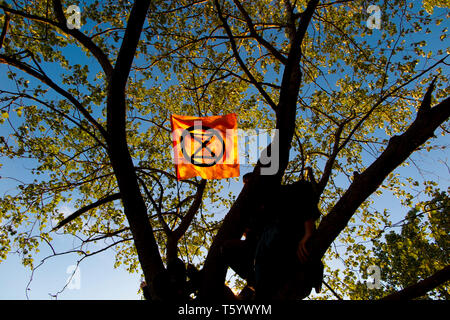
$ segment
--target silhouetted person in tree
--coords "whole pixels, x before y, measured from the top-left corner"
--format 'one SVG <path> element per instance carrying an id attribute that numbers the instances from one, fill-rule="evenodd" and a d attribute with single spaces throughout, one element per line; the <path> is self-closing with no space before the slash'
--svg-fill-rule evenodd
<path id="1" fill-rule="evenodd" d="M 267 224 L 256 247 L 255 262 L 256 300 L 291 299 L 303 298 L 309 294 L 313 286 L 319 292 L 322 281 L 323 267 L 321 261 L 311 261 L 307 246 L 308 241 L 315 231 L 315 222 L 320 216 L 315 200 L 311 182 L 301 180 L 289 185 L 282 185 L 272 196 L 273 201 L 264 209 L 273 214 L 273 221 Z M 297 287 L 298 291 L 288 291 L 290 287 Z M 295 281 L 296 285 L 290 286 Z"/>

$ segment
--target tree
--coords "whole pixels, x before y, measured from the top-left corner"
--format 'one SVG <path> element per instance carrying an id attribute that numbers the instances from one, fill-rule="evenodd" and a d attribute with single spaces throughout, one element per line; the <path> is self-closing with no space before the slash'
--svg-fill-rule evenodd
<path id="1" fill-rule="evenodd" d="M 375 257 L 369 262 L 374 265 L 380 266 L 382 286 L 378 290 L 370 289 L 363 283 L 358 283 L 350 295 L 351 299 L 379 299 L 416 284 L 444 269 L 448 266 L 449 234 L 448 214 L 449 210 L 449 198 L 445 192 L 434 194 L 434 198 L 430 201 L 420 210 L 421 206 L 412 209 L 407 213 L 406 218 L 390 227 L 401 227 L 400 234 L 393 231 L 385 235 L 385 242 L 375 239 L 373 242 Z M 449 299 L 449 284 L 442 284 L 424 295 L 421 299 Z"/>
<path id="2" fill-rule="evenodd" d="M 222 299 L 227 267 L 220 258 L 219 249 L 225 240 L 241 238 L 249 195 L 259 182 L 245 186 L 236 200 L 220 195 L 220 182 L 194 179 L 178 183 L 171 172 L 169 115 L 173 113 L 204 115 L 238 112 L 241 128 L 276 128 L 279 145 L 279 167 L 267 188 L 306 177 L 315 184 L 315 198 L 324 215 L 310 244 L 313 258 L 318 259 L 332 255 L 330 248 L 334 240 L 348 241 L 349 225 L 357 212 L 368 225 L 362 232 L 365 236 L 377 233 L 377 218 L 387 222 L 387 217 L 369 210 L 370 196 L 385 184 L 410 201 L 413 197 L 392 173 L 416 151 L 429 143 L 436 131 L 447 133 L 446 122 L 450 113 L 446 73 L 448 55 L 441 49 L 446 30 L 437 38 L 443 11 L 428 14 L 417 4 L 405 1 L 380 4 L 383 19 L 381 31 L 367 28 L 367 1 L 255 1 L 251 3 L 232 1 L 94 1 L 82 10 L 82 29 L 71 29 L 64 12 L 66 4 L 58 0 L 41 1 L 26 6 L 20 2 L 1 3 L 3 26 L 0 42 L 0 62 L 8 67 L 9 84 L 0 90 L 4 122 L 10 125 L 13 138 L 3 138 L 2 153 L 13 159 L 28 158 L 36 160 L 31 173 L 37 177 L 33 183 L 19 183 L 17 193 L 2 198 L 2 260 L 16 243 L 26 263 L 34 269 L 33 253 L 42 242 L 50 246 L 56 229 L 79 238 L 81 244 L 69 252 L 77 251 L 83 259 L 113 246 L 119 250 L 117 262 L 128 264 L 131 272 L 141 268 L 148 284 L 167 267 L 163 263 L 175 257 L 203 257 L 202 248 L 209 248 L 203 264 L 203 280 L 199 288 L 199 297 L 203 299 Z M 67 218 L 58 212 L 58 204 L 74 199 L 78 209 Z M 213 207 L 231 207 L 222 221 L 214 220 Z M 86 248 L 90 243 L 111 239 L 105 248 L 90 253 Z M 416 41 L 408 36 L 425 36 L 433 41 L 433 49 L 427 48 L 425 40 Z M 368 161 L 364 155 L 366 148 L 373 152 L 375 161 Z M 426 2 L 425 7 L 430 13 L 435 6 L 444 4 Z M 59 220 L 56 228 L 46 227 L 53 219 Z M 85 57 L 72 56 L 70 50 L 83 52 Z"/>

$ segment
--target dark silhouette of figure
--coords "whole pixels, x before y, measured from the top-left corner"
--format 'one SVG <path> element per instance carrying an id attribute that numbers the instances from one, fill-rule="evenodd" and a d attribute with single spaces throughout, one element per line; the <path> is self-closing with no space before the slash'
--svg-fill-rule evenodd
<path id="1" fill-rule="evenodd" d="M 289 185 L 283 185 L 274 190 L 267 188 L 266 180 L 261 180 L 250 195 L 248 203 L 243 209 L 246 213 L 244 240 L 235 239 L 225 242 L 222 247 L 222 253 L 227 265 L 233 269 L 239 276 L 247 281 L 247 287 L 242 291 L 242 299 L 253 299 L 253 291 L 257 300 L 290 299 L 299 299 L 308 296 L 313 286 L 318 293 L 321 287 L 323 272 L 323 264 L 319 261 L 311 261 L 307 245 L 315 230 L 315 222 L 320 216 L 315 199 L 311 182 L 301 180 Z M 249 173 L 243 176 L 243 181 L 246 185 L 255 173 Z M 288 285 L 295 280 L 295 286 Z M 297 288 L 293 292 L 292 288 Z"/>
<path id="2" fill-rule="evenodd" d="M 255 262 L 256 300 L 291 299 L 299 299 L 308 296 L 313 286 L 318 293 L 322 282 L 323 268 L 321 261 L 311 261 L 307 245 L 315 230 L 315 221 L 321 216 L 317 207 L 311 183 L 305 180 L 301 180 L 292 184 L 280 186 L 273 196 L 273 200 L 266 209 L 273 214 L 273 221 L 265 226 L 257 245 L 255 256 Z"/>

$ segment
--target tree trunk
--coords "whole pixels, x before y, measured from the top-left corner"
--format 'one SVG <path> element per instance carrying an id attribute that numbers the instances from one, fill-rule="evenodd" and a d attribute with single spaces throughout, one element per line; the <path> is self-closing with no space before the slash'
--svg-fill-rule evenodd
<path id="1" fill-rule="evenodd" d="M 128 149 L 126 133 L 126 84 L 143 26 L 150 3 L 150 1 L 135 1 L 129 17 L 125 34 L 112 75 L 109 80 L 107 103 L 107 112 L 108 152 L 121 195 L 124 209 L 133 237 L 139 260 L 147 283 L 151 284 L 154 276 L 165 268 L 164 267 L 148 216 L 146 205 L 140 190 L 134 165 Z"/>

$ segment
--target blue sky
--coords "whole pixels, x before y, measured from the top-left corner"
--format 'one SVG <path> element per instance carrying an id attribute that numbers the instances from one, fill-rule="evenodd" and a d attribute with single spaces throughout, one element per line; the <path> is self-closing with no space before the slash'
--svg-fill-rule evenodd
<path id="1" fill-rule="evenodd" d="M 29 283 L 28 298 L 46 300 L 51 298 L 48 294 L 55 294 L 63 288 L 70 275 L 67 270 L 70 266 L 75 264 L 79 257 L 74 254 L 59 256 L 49 260 L 34 272 L 32 281 L 29 285 L 31 274 L 30 270 L 22 266 L 20 259 L 16 254 L 10 254 L 7 260 L 0 264 L 0 299 L 26 299 L 26 288 Z M 129 274 L 123 266 L 116 269 L 113 268 L 115 254 L 113 250 L 109 250 L 82 261 L 80 267 L 80 288 L 66 289 L 57 298 L 62 299 L 140 299 L 138 292 L 140 280 L 140 274 Z M 444 163 L 450 155 L 447 150 L 437 150 L 429 153 L 421 152 L 414 155 L 414 159 L 422 171 L 423 177 L 417 171 L 415 167 L 401 168 L 396 171 L 408 176 L 412 176 L 420 180 L 424 179 L 438 182 L 441 189 L 446 190 L 450 184 L 450 174 Z M 0 162 L 4 165 L 0 169 L 0 195 L 13 190 L 16 182 L 6 177 L 28 180 L 32 179 L 25 169 L 31 167 L 32 163 L 12 161 L 1 157 Z M 385 193 L 377 199 L 375 206 L 377 210 L 389 209 L 392 214 L 391 217 L 393 222 L 397 222 L 403 218 L 408 209 L 401 206 L 400 200 L 392 197 L 389 193 Z M 224 186 L 223 194 L 232 191 L 235 195 L 239 192 L 242 185 L 241 180 L 227 179 L 222 181 Z M 75 48 L 69 48 L 66 52 L 67 58 L 82 64 L 79 51 Z M 55 245 L 66 249 L 72 239 L 64 237 L 56 237 Z M 35 259 L 36 263 L 51 252 L 43 245 L 39 254 Z M 0 71 L 1 87 L 5 90 L 3 77 L 7 68 L 0 64 Z M 64 212 L 69 213 L 73 212 L 73 208 L 68 205 L 60 207 Z M 440 144 L 448 144 L 448 138 L 438 137 Z M 241 167 L 241 176 L 251 169 L 248 167 Z M 6 129 L 0 125 L 0 135 L 4 135 Z M 50 71 L 55 74 L 59 71 L 55 69 Z M 95 66 L 90 70 L 96 72 Z M 373 159 L 366 158 L 369 162 Z M 226 207 L 222 212 L 226 213 Z"/>

